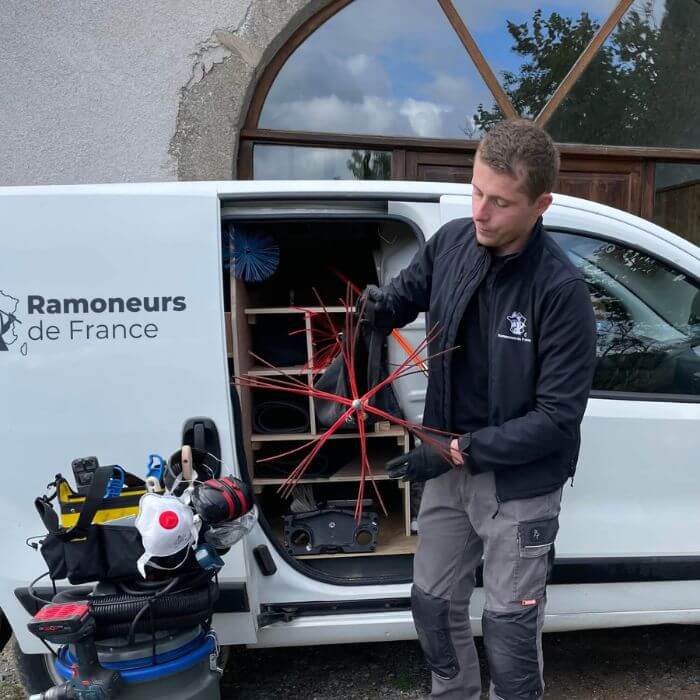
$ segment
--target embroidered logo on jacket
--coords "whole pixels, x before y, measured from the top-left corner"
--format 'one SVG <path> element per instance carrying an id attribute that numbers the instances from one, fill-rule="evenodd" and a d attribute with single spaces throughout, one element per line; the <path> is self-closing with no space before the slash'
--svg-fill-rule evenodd
<path id="1" fill-rule="evenodd" d="M 527 319 L 523 314 L 515 310 L 507 319 L 510 323 L 510 332 L 517 336 L 523 336 L 526 332 Z"/>
<path id="2" fill-rule="evenodd" d="M 505 319 L 509 322 L 510 326 L 509 330 L 511 335 L 507 335 L 502 333 L 497 334 L 499 338 L 531 343 L 531 339 L 527 337 L 527 319 L 520 311 L 514 311 Z"/>

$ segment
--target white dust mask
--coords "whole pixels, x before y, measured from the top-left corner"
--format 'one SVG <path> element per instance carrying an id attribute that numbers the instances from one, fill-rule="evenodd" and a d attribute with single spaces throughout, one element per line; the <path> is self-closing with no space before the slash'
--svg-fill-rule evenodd
<path id="1" fill-rule="evenodd" d="M 193 511 L 175 496 L 152 493 L 147 493 L 140 498 L 139 511 L 134 524 L 141 535 L 144 553 L 136 563 L 139 571 L 145 579 L 145 564 L 155 557 L 168 557 L 194 545 L 197 541 L 199 523 L 195 524 Z"/>

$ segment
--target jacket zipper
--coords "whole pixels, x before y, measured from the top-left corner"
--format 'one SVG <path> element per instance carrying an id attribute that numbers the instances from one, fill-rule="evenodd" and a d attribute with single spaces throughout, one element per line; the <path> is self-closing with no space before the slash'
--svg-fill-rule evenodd
<path id="1" fill-rule="evenodd" d="M 458 273 L 457 280 L 459 287 L 455 295 L 455 299 L 458 299 L 462 292 L 467 288 L 469 284 L 480 271 L 484 264 L 487 253 L 479 262 L 479 264 L 466 279 L 462 285 L 460 283 L 464 277 L 464 271 L 463 269 Z M 447 368 L 451 360 L 450 352 L 445 352 L 443 359 L 443 377 L 445 380 L 445 386 L 449 385 L 446 379 L 447 377 Z M 452 398 L 450 394 L 450 402 L 446 402 L 443 394 L 443 414 L 446 419 L 449 414 L 451 420 L 451 407 L 450 405 Z M 452 309 L 448 329 L 453 326 L 454 319 L 457 308 L 456 304 Z M 454 344 L 454 340 L 450 343 L 450 338 L 446 335 L 442 350 L 446 350 L 449 346 Z M 463 315 L 472 297 L 466 299 L 463 308 L 462 315 Z M 479 283 L 483 282 L 483 276 Z"/>
<path id="2" fill-rule="evenodd" d="M 489 292 L 489 321 L 488 326 L 489 330 L 488 345 L 488 380 L 487 399 L 488 417 L 489 425 L 491 422 L 492 385 L 493 381 L 492 361 L 493 355 L 492 349 L 495 326 L 493 309 L 494 303 L 494 291 L 497 279 L 501 271 L 501 267 L 494 275 Z M 497 508 L 493 514 L 492 519 L 496 518 L 500 511 L 501 501 L 497 491 L 497 481 L 495 473 L 494 475 L 494 489 L 496 493 Z"/>
<path id="3" fill-rule="evenodd" d="M 493 313 L 494 291 L 497 278 L 500 270 L 494 274 L 489 291 L 489 306 L 488 310 L 489 316 L 488 330 L 489 328 L 488 345 L 488 384 L 487 397 L 488 419 L 489 423 L 491 422 L 492 410 L 492 391 L 493 375 L 492 366 L 493 350 L 494 318 L 495 314 Z"/>
<path id="4" fill-rule="evenodd" d="M 481 268 L 484 264 L 485 258 L 482 258 L 478 267 L 472 271 L 472 272 L 466 279 L 463 285 L 460 285 L 454 298 L 459 298 L 460 294 L 478 274 L 481 270 Z M 457 307 L 455 305 L 452 310 L 452 313 L 450 317 L 450 327 L 452 326 Z M 462 316 L 471 300 L 471 296 L 465 300 Z M 464 276 L 464 272 L 460 270 L 457 280 L 458 284 L 461 282 Z M 485 275 L 479 281 L 477 288 L 482 283 Z"/>

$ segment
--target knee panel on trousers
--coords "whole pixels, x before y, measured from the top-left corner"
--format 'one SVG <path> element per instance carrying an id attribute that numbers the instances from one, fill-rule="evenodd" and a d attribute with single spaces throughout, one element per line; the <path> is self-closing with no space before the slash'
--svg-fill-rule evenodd
<path id="1" fill-rule="evenodd" d="M 414 584 L 412 588 L 411 597 L 412 612 L 420 644 L 429 667 L 439 677 L 447 680 L 455 678 L 459 673 L 460 669 L 452 639 L 449 623 L 450 600 L 430 595 Z"/>
<path id="2" fill-rule="evenodd" d="M 516 612 L 499 613 L 484 610 L 482 621 L 485 647 L 492 681 L 495 687 L 496 695 L 504 700 L 534 700 L 541 697 L 543 692 L 541 681 L 537 645 L 537 632 L 539 605 L 535 604 Z"/>

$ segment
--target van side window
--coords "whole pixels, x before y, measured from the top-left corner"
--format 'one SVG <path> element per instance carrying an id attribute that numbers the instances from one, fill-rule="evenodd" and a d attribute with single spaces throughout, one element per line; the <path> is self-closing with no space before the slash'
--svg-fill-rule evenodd
<path id="1" fill-rule="evenodd" d="M 553 237 L 566 252 L 571 260 L 581 271 L 589 286 L 596 317 L 598 361 L 593 386 L 594 391 L 613 391 L 700 397 L 700 286 L 689 276 L 638 250 L 585 235 L 554 232 Z"/>

